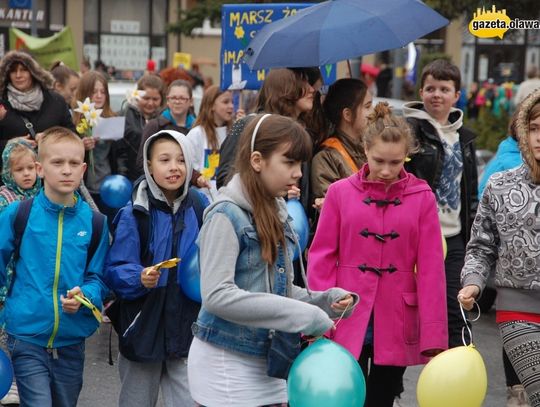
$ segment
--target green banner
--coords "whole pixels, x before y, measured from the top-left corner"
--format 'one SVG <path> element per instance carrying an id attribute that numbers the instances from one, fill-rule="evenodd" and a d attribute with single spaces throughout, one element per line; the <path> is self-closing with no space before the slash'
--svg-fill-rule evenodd
<path id="1" fill-rule="evenodd" d="M 79 70 L 75 48 L 72 33 L 70 27 L 65 27 L 64 29 L 51 37 L 41 38 L 31 36 L 16 28 L 10 28 L 9 35 L 9 45 L 11 50 L 24 50 L 30 53 L 42 67 L 48 70 L 54 62 L 59 60 L 65 62 L 63 63 L 76 71 Z"/>

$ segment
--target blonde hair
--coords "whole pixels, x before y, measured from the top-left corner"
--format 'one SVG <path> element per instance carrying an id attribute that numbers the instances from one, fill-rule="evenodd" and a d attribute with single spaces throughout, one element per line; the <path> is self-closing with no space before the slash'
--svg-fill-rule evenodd
<path id="1" fill-rule="evenodd" d="M 84 161 L 85 152 L 84 145 L 82 139 L 69 129 L 59 126 L 55 126 L 46 130 L 41 138 L 39 142 L 38 149 L 38 161 L 43 160 L 51 147 L 51 146 L 56 145 L 63 143 L 73 143 L 79 145 L 81 148 L 81 156 Z"/>
<path id="2" fill-rule="evenodd" d="M 22 157 L 29 154 L 34 158 L 32 159 L 36 160 L 37 159 L 37 155 L 35 151 L 28 145 L 20 143 L 16 143 L 16 144 L 12 149 L 9 156 L 9 163 L 10 169 L 16 161 L 17 161 Z"/>
<path id="3" fill-rule="evenodd" d="M 373 111 L 368 117 L 368 125 L 362 138 L 365 150 L 369 150 L 378 138 L 385 142 L 389 142 L 396 143 L 403 142 L 407 148 L 406 155 L 413 154 L 418 151 L 418 145 L 416 140 L 411 131 L 410 127 L 403 118 L 393 115 L 388 103 L 384 102 L 380 102 L 375 107 Z"/>

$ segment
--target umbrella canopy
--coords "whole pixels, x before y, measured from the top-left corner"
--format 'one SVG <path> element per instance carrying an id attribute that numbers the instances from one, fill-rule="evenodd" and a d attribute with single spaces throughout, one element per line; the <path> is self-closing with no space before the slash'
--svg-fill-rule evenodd
<path id="1" fill-rule="evenodd" d="M 449 23 L 446 19 L 419 0 L 330 0 L 301 10 L 294 16 L 282 19 L 267 25 L 257 33 L 246 49 L 245 61 L 251 69 L 278 67 L 294 67 L 319 66 L 336 62 L 351 58 L 391 49 L 399 48 Z"/>

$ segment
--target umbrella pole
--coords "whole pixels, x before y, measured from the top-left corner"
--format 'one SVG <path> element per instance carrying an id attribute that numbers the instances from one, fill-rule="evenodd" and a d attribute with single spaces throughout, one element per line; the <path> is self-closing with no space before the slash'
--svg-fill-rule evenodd
<path id="1" fill-rule="evenodd" d="M 352 72 L 350 59 L 347 59 L 347 63 L 349 78 L 352 78 Z"/>

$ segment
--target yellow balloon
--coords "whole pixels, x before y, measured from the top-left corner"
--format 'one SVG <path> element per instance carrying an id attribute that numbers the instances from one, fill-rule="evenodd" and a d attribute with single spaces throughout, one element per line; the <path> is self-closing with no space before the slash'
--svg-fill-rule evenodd
<path id="1" fill-rule="evenodd" d="M 435 357 L 425 366 L 420 375 L 417 386 L 417 399 L 419 407 L 481 407 L 487 391 L 487 374 L 484 362 L 480 354 L 473 345 L 453 348 L 441 353 Z"/>
<path id="2" fill-rule="evenodd" d="M 443 253 L 444 259 L 446 259 L 447 253 L 447 243 L 445 238 L 443 234 L 442 237 L 442 243 Z"/>

